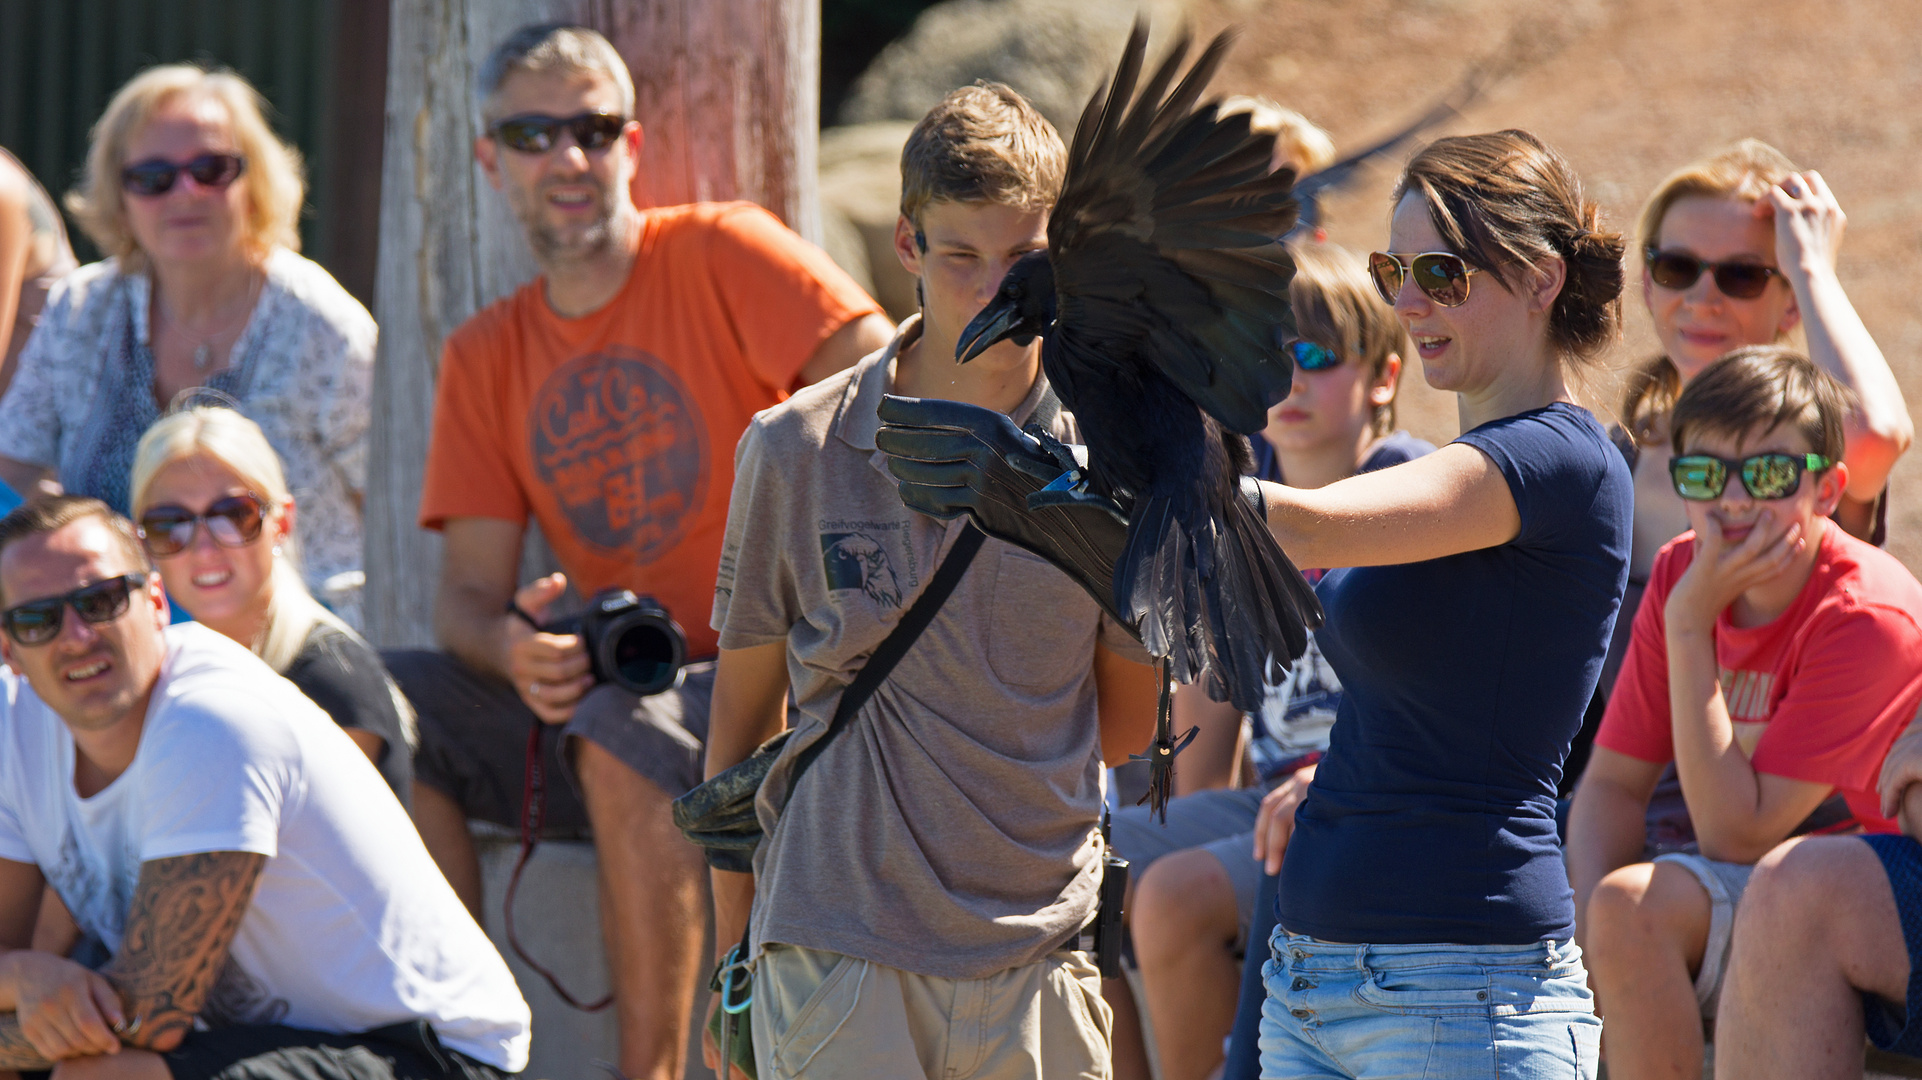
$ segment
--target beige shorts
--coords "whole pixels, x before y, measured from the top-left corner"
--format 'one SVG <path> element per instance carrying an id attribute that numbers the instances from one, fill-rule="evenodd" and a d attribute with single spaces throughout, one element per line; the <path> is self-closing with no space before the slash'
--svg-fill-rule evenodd
<path id="1" fill-rule="evenodd" d="M 981 979 L 952 979 L 923 976 L 844 955 L 794 946 L 770 945 L 755 964 L 752 1029 L 761 1080 L 796 1078 L 924 1077 L 986 1080 L 1081 1078 L 1104 1080 L 1110 1076 L 1111 1012 L 1101 997 L 1099 972 L 1086 952 L 1064 952 Z"/>
<path id="2" fill-rule="evenodd" d="M 1654 861 L 1674 863 L 1689 871 L 1707 892 L 1711 905 L 1710 923 L 1704 955 L 1694 986 L 1703 1018 L 1714 1019 L 1719 1003 L 1719 997 L 1732 944 L 1733 919 L 1754 865 L 1723 862 L 1692 853 L 1672 853 L 1659 856 Z"/>

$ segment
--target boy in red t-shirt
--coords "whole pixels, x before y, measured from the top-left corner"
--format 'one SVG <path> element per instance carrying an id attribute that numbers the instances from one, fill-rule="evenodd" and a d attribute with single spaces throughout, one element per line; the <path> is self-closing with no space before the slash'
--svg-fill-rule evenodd
<path id="1" fill-rule="evenodd" d="M 1607 1013 L 1603 1039 L 1612 1075 L 1699 1075 L 1704 1046 L 1699 1016 L 1714 1016 L 1734 914 L 1754 862 L 1789 835 L 1821 828 L 1893 832 L 1874 791 L 1881 760 L 1922 699 L 1922 586 L 1893 557 L 1834 528 L 1827 518 L 1848 485 L 1841 457 L 1847 394 L 1830 376 L 1790 349 L 1766 346 L 1738 350 L 1709 367 L 1682 394 L 1671 419 L 1672 476 L 1693 527 L 1658 554 L 1626 658 L 1569 817 L 1569 862 L 1594 989 Z M 1645 863 L 1645 817 L 1651 793 L 1671 759 L 1678 773 L 1695 843 Z"/>

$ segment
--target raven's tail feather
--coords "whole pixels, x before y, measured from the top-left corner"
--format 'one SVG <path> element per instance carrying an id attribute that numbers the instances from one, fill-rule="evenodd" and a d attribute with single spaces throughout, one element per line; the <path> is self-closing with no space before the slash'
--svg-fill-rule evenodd
<path id="1" fill-rule="evenodd" d="M 1258 710 L 1276 666 L 1284 669 L 1305 651 L 1310 630 L 1320 625 L 1323 615 L 1313 589 L 1281 549 L 1257 511 L 1237 494 L 1215 513 L 1180 514 L 1176 496 L 1156 495 L 1138 502 L 1128 541 L 1115 573 L 1116 607 L 1138 619 L 1144 645 L 1152 655 L 1169 659 L 1177 682 L 1204 680 L 1211 697 L 1229 701 L 1244 712 Z"/>

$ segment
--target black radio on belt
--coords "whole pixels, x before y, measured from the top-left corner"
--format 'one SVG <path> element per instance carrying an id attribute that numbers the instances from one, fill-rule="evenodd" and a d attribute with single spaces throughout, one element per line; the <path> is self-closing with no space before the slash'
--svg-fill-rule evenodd
<path id="1" fill-rule="evenodd" d="M 1099 903 L 1092 934 L 1097 966 L 1104 980 L 1121 977 L 1121 957 L 1124 932 L 1123 919 L 1124 904 L 1129 876 L 1129 861 L 1119 856 L 1109 844 L 1110 812 L 1104 807 L 1101 831 L 1104 843 L 1103 873 L 1099 893 Z"/>

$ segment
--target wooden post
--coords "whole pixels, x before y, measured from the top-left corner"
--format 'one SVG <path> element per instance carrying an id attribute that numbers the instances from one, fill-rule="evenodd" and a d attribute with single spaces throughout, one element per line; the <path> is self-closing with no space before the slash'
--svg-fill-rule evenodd
<path id="1" fill-rule="evenodd" d="M 667 205 L 696 200 L 749 199 L 769 208 L 803 236 L 820 241 L 817 184 L 819 0 L 393 0 L 391 22 L 375 315 L 381 325 L 367 506 L 365 619 L 370 638 L 380 646 L 432 645 L 431 609 L 439 570 L 439 540 L 415 526 L 442 339 L 476 310 L 529 280 L 537 272 L 519 226 L 471 159 L 478 123 L 472 76 L 488 52 L 518 26 L 541 20 L 575 21 L 605 32 L 626 58 L 636 84 L 637 113 L 647 136 L 634 192 L 641 205 Z"/>

